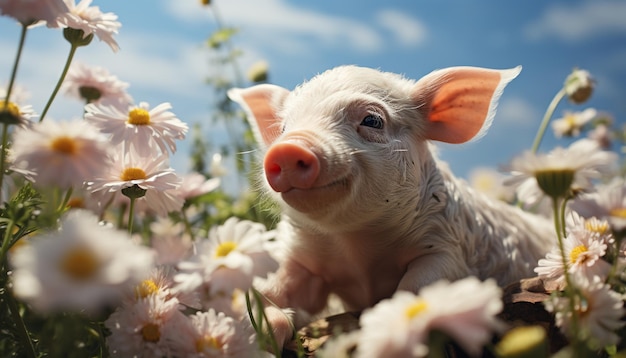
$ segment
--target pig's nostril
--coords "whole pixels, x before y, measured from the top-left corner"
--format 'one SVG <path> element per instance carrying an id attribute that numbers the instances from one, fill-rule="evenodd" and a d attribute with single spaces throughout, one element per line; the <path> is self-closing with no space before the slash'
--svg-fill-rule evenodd
<path id="1" fill-rule="evenodd" d="M 311 165 L 310 163 L 306 163 L 306 162 L 302 160 L 298 160 L 296 164 L 296 166 L 300 169 L 308 169 Z"/>
<path id="2" fill-rule="evenodd" d="M 282 169 L 280 165 L 276 163 L 272 164 L 270 164 L 266 166 L 266 171 L 268 172 L 276 175 L 281 173 Z"/>

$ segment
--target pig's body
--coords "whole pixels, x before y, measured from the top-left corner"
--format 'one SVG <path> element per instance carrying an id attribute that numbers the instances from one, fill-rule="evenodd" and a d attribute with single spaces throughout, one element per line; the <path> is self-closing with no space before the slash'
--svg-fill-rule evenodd
<path id="1" fill-rule="evenodd" d="M 551 245 L 552 229 L 546 221 L 503 203 L 493 201 L 477 193 L 452 175 L 445 165 L 432 155 L 430 139 L 460 144 L 484 133 L 493 118 L 497 101 L 505 85 L 519 73 L 519 69 L 501 71 L 462 67 L 437 71 L 416 82 L 392 74 L 364 68 L 345 66 L 328 71 L 291 92 L 275 86 L 265 85 L 232 92 L 231 97 L 246 107 L 258 139 L 265 147 L 264 170 L 268 191 L 282 204 L 284 233 L 288 248 L 286 258 L 265 293 L 279 308 L 292 308 L 314 313 L 325 307 L 329 293 L 337 294 L 350 310 L 362 310 L 393 294 L 397 290 L 415 291 L 439 279 L 455 280 L 472 274 L 483 279 L 493 277 L 503 286 L 532 274 L 532 270 Z M 290 328 L 283 315 L 269 311 L 280 341 L 290 336 Z"/>

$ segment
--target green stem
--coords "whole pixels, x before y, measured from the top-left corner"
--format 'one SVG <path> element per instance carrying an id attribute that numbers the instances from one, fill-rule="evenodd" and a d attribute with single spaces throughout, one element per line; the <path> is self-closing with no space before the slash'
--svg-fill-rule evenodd
<path id="1" fill-rule="evenodd" d="M 4 296 L 5 301 L 7 304 L 17 329 L 17 332 L 22 342 L 25 352 L 26 357 L 31 358 L 36 358 L 37 356 L 34 346 L 22 317 L 21 317 L 17 303 L 12 295 L 9 291 L 5 291 Z"/>
<path id="2" fill-rule="evenodd" d="M 70 53 L 69 51 L 68 57 L 61 75 L 42 113 L 38 122 L 42 122 L 45 117 L 61 86 L 66 76 L 76 51 L 79 46 L 73 43 L 71 43 Z"/>
<path id="3" fill-rule="evenodd" d="M 15 60 L 13 66 L 9 83 L 4 101 L 3 110 L 7 110 L 10 99 L 17 74 L 18 68 L 25 42 L 28 26 L 23 24 L 22 25 L 19 42 Z M 6 150 L 8 142 L 8 128 L 9 124 L 5 123 L 3 126 L 2 139 L 2 146 L 0 156 L 0 204 L 3 200 L 2 195 L 2 189 L 4 181 L 4 177 L 6 154 Z"/>
<path id="4" fill-rule="evenodd" d="M 538 149 L 545 134 L 546 129 L 549 122 L 558 104 L 566 94 L 565 90 L 563 87 L 555 96 L 550 103 L 545 113 L 539 129 L 534 140 L 531 150 L 534 153 L 536 153 Z"/>
<path id="5" fill-rule="evenodd" d="M 128 229 L 130 234 L 132 235 L 133 231 L 134 219 L 134 210 L 135 202 L 136 198 L 132 197 L 129 197 L 130 200 L 128 220 Z"/>
<path id="6" fill-rule="evenodd" d="M 264 300 L 260 292 L 253 288 L 250 288 L 252 293 L 255 301 L 260 308 L 261 317 L 260 326 L 256 325 L 262 329 L 263 324 L 262 323 L 264 320 L 267 324 L 267 335 L 269 339 L 269 343 L 272 351 L 277 358 L 281 358 L 281 350 L 279 346 L 268 318 L 264 308 L 264 303 L 263 305 Z"/>
<path id="7" fill-rule="evenodd" d="M 73 192 L 73 187 L 70 187 L 67 191 L 65 196 L 61 203 L 60 204 L 57 210 L 59 213 L 63 212 L 66 208 L 67 204 L 68 204 L 70 199 Z"/>
<path id="8" fill-rule="evenodd" d="M 0 267 L 4 267 L 5 260 L 10 244 L 12 237 L 12 232 L 14 227 L 14 223 L 13 220 L 9 220 L 6 229 L 5 227 L 5 231 L 0 252 Z"/>

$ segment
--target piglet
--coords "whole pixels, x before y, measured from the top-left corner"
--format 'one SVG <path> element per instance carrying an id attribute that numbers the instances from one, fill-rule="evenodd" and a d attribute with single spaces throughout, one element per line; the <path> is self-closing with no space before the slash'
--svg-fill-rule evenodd
<path id="1" fill-rule="evenodd" d="M 287 241 L 287 253 L 278 271 L 263 291 L 272 304 L 266 309 L 279 342 L 285 343 L 292 335 L 291 324 L 278 308 L 315 313 L 325 308 L 329 294 L 336 294 L 348 310 L 363 310 L 392 295 L 397 290 L 417 291 L 424 286 L 441 279 L 454 280 L 473 275 L 481 279 L 494 278 L 502 286 L 533 275 L 533 269 L 552 244 L 552 229 L 547 220 L 524 212 L 516 207 L 488 199 L 452 175 L 446 164 L 436 158 L 431 141 L 461 143 L 483 136 L 494 118 L 497 102 L 505 86 L 520 73 L 521 67 L 505 70 L 459 67 L 437 70 L 416 81 L 391 73 L 353 66 L 341 66 L 322 73 L 292 91 L 270 84 L 231 90 L 229 96 L 244 108 L 264 154 L 263 169 L 267 192 L 282 205 L 281 235 Z"/>

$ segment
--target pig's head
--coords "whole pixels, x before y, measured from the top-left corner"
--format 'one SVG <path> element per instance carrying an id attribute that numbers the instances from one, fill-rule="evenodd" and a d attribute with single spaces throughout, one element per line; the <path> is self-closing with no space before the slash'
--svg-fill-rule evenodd
<path id="1" fill-rule="evenodd" d="M 427 142 L 433 140 L 454 143 L 463 143 L 484 134 L 493 119 L 497 102 L 505 85 L 519 74 L 521 67 L 507 70 L 497 70 L 469 67 L 456 67 L 435 71 L 416 82 L 397 75 L 354 66 L 341 66 L 321 74 L 291 91 L 274 85 L 264 84 L 245 89 L 234 89 L 229 92 L 229 97 L 243 106 L 264 153 L 263 166 L 268 192 L 273 193 L 288 215 L 301 225 L 313 225 L 317 228 L 325 227 L 334 230 L 349 230 L 355 227 L 371 227 L 392 221 L 406 219 L 425 196 L 433 197 L 424 190 L 437 170 Z"/>

